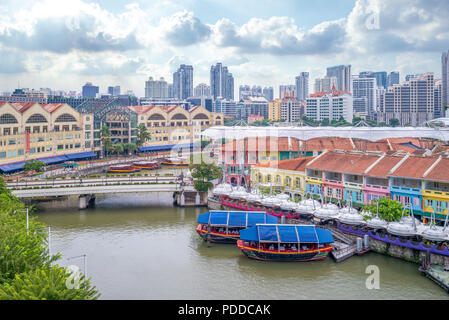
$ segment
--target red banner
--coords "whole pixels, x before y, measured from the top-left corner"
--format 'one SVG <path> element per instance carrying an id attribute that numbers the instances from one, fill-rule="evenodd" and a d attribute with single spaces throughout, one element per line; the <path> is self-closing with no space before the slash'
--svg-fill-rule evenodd
<path id="1" fill-rule="evenodd" d="M 30 149 L 30 133 L 28 132 L 26 132 L 26 153 L 29 153 Z"/>

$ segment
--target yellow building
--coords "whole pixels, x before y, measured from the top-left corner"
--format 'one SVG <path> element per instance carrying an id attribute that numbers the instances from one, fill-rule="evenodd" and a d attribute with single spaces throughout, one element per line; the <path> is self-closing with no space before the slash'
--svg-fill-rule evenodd
<path id="1" fill-rule="evenodd" d="M 223 114 L 210 112 L 206 109 L 200 106 L 194 107 L 188 111 L 179 106 L 130 106 L 129 108 L 138 114 L 138 125 L 143 124 L 147 127 L 151 135 L 150 140 L 143 146 L 146 147 L 160 145 L 167 145 L 191 143 L 200 140 L 201 136 L 201 131 L 215 125 L 223 125 Z"/>
<path id="2" fill-rule="evenodd" d="M 432 163 L 424 174 L 422 178 L 423 211 L 423 216 L 430 216 L 432 212 L 435 214 L 436 218 L 445 219 L 448 213 L 449 207 L 449 159 L 447 158 L 440 157 L 435 160 Z"/>
<path id="3" fill-rule="evenodd" d="M 281 109 L 282 99 L 276 99 L 270 102 L 269 101 L 268 110 L 268 119 L 272 121 L 280 120 L 281 118 Z"/>
<path id="4" fill-rule="evenodd" d="M 274 190 L 277 190 L 291 193 L 293 195 L 305 194 L 306 182 L 305 168 L 308 163 L 313 160 L 313 157 L 307 157 L 305 158 L 300 158 L 277 161 L 252 166 L 251 171 L 251 186 L 261 186 L 268 187 L 272 186 Z"/>
<path id="5" fill-rule="evenodd" d="M 93 150 L 93 118 L 91 114 L 81 114 L 67 104 L 54 104 L 24 103 L 16 103 L 0 102 L 0 164 L 13 163 L 35 159 L 42 159 L 48 163 L 52 163 L 50 158 L 61 155 L 81 153 Z"/>

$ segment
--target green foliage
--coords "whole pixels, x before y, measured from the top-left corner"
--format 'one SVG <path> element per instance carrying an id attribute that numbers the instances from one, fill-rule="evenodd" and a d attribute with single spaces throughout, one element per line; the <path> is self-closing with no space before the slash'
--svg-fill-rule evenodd
<path id="1" fill-rule="evenodd" d="M 205 182 L 222 177 L 222 169 L 214 163 L 208 164 L 201 160 L 201 164 L 192 164 L 188 167 L 192 173 L 192 178 L 198 179 L 194 181 L 195 190 L 200 191 L 204 191 L 208 190 L 212 185 L 212 183 L 209 184 Z M 197 186 L 202 189 L 202 190 L 197 189 Z M 195 183 L 197 181 L 201 182 L 203 183 Z M 207 189 L 205 190 L 206 186 L 207 184 Z"/>
<path id="2" fill-rule="evenodd" d="M 89 279 L 85 281 L 84 274 L 79 277 L 79 287 L 73 283 L 74 287 L 70 289 L 71 285 L 67 286 L 67 282 L 71 282 L 74 277 L 64 268 L 57 266 L 38 268 L 16 275 L 10 283 L 7 283 L 0 287 L 0 300 L 94 300 L 98 298 L 99 294 L 95 287 L 92 287 Z"/>
<path id="3" fill-rule="evenodd" d="M 194 186 L 195 190 L 200 191 L 208 191 L 211 187 L 212 189 L 213 185 L 212 183 L 208 181 L 194 180 Z"/>
<path id="4" fill-rule="evenodd" d="M 127 152 L 125 153 L 134 152 L 137 150 L 137 145 L 134 143 L 125 143 L 124 146 L 124 150 Z"/>
<path id="5" fill-rule="evenodd" d="M 123 143 L 116 143 L 112 145 L 111 150 L 113 152 L 117 154 L 118 155 L 124 152 L 124 147 Z"/>
<path id="6" fill-rule="evenodd" d="M 143 145 L 147 141 L 151 138 L 151 136 L 150 132 L 148 132 L 147 128 L 144 124 L 140 124 L 137 128 L 137 137 L 136 146 L 139 147 Z"/>
<path id="7" fill-rule="evenodd" d="M 41 171 L 46 165 L 46 163 L 35 159 L 28 161 L 24 164 L 24 170 L 25 172 L 36 171 Z"/>
<path id="8" fill-rule="evenodd" d="M 100 139 L 103 146 L 105 156 L 107 153 L 107 152 L 111 150 L 112 143 L 111 138 L 111 134 L 109 128 L 105 125 L 104 124 L 100 130 Z"/>
<path id="9" fill-rule="evenodd" d="M 401 218 L 403 209 L 403 205 L 399 202 L 388 198 L 384 198 L 379 200 L 379 217 L 387 221 L 399 221 Z M 376 216 L 377 208 L 377 201 L 372 201 L 371 205 L 364 206 L 363 210 L 371 213 L 371 218 Z M 405 210 L 404 215 L 408 215 L 408 210 Z M 371 219 L 367 216 L 365 220 Z"/>
<path id="10" fill-rule="evenodd" d="M 393 127 L 399 126 L 400 122 L 399 120 L 395 118 L 391 118 L 389 121 L 389 125 Z"/>

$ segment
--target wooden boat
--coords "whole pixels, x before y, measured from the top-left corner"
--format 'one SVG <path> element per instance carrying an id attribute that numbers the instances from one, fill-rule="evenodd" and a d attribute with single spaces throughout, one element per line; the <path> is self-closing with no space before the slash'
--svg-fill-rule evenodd
<path id="1" fill-rule="evenodd" d="M 253 259 L 269 261 L 301 261 L 322 260 L 326 258 L 328 254 L 332 249 L 333 238 L 330 231 L 323 229 L 317 228 L 313 225 L 275 224 L 256 224 L 258 225 L 245 229 L 240 232 L 240 238 L 237 242 L 238 248 L 248 257 Z"/>
<path id="2" fill-rule="evenodd" d="M 189 164 L 187 163 L 185 159 L 181 158 L 165 158 L 167 159 L 163 159 L 161 162 L 162 165 L 173 166 L 188 166 Z"/>
<path id="3" fill-rule="evenodd" d="M 149 162 L 147 161 L 139 161 L 141 162 L 137 162 L 133 163 L 133 166 L 139 169 L 146 170 L 152 170 L 161 168 L 161 166 L 158 162 L 154 161 Z"/>
<path id="4" fill-rule="evenodd" d="M 116 166 L 111 166 L 108 170 L 109 173 L 130 173 L 139 172 L 140 170 L 140 169 L 132 165 L 118 165 Z"/>
<path id="5" fill-rule="evenodd" d="M 206 241 L 218 243 L 235 243 L 240 237 L 240 231 L 248 227 L 255 226 L 256 224 L 271 223 L 277 223 L 278 219 L 263 212 L 245 211 L 209 211 L 211 212 L 200 214 L 198 217 L 198 222 L 199 224 L 196 229 L 197 233 Z"/>

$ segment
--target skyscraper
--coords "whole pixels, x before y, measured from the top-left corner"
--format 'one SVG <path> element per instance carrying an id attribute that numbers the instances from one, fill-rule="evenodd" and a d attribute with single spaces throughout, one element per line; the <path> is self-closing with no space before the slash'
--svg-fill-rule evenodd
<path id="1" fill-rule="evenodd" d="M 210 86 L 211 94 L 214 99 L 221 97 L 225 99 L 232 100 L 234 99 L 234 79 L 231 73 L 229 73 L 227 66 L 222 66 L 222 63 L 218 63 L 214 66 L 211 66 L 210 75 Z"/>
<path id="2" fill-rule="evenodd" d="M 308 97 L 309 93 L 309 72 L 301 72 L 300 75 L 295 78 L 296 86 L 296 96 L 297 100 L 302 101 L 306 99 Z"/>
<path id="3" fill-rule="evenodd" d="M 193 96 L 193 67 L 189 65 L 181 64 L 178 70 L 173 73 L 173 88 L 174 98 L 183 100 L 189 97 Z"/>
<path id="4" fill-rule="evenodd" d="M 149 80 L 145 82 L 145 98 L 168 98 L 168 85 L 166 81 L 165 81 L 163 77 L 160 78 L 160 80 L 155 80 L 151 77 L 149 77 Z"/>
<path id="5" fill-rule="evenodd" d="M 272 101 L 274 98 L 274 88 L 272 87 L 264 87 L 263 90 L 263 95 L 268 101 Z"/>
<path id="6" fill-rule="evenodd" d="M 96 96 L 99 92 L 99 87 L 97 86 L 93 86 L 91 82 L 87 82 L 82 88 L 82 96 L 84 97 L 91 98 L 95 98 Z"/>
<path id="7" fill-rule="evenodd" d="M 334 86 L 337 87 L 337 78 L 335 77 L 327 77 L 327 76 L 321 79 L 322 78 L 319 78 L 315 79 L 314 91 L 315 93 L 322 92 L 330 92 Z"/>
<path id="8" fill-rule="evenodd" d="M 372 115 L 377 111 L 377 82 L 375 78 L 368 77 L 366 78 L 355 76 L 354 75 L 352 80 L 353 84 L 353 102 L 354 112 L 361 116 L 365 116 L 369 119 L 373 119 Z"/>
<path id="9" fill-rule="evenodd" d="M 120 94 L 120 86 L 109 86 L 108 89 L 108 94 L 109 94 L 114 97 L 119 96 Z"/>
<path id="10" fill-rule="evenodd" d="M 338 65 L 340 66 L 328 67 L 327 70 L 327 77 L 335 77 L 337 78 L 337 82 L 336 89 L 340 91 L 344 91 L 350 92 L 352 91 L 351 86 L 351 65 Z"/>
<path id="11" fill-rule="evenodd" d="M 210 86 L 204 83 L 201 83 L 195 87 L 194 92 L 195 97 L 210 96 Z"/>
<path id="12" fill-rule="evenodd" d="M 395 84 L 399 84 L 400 82 L 400 77 L 399 72 L 393 72 L 395 71 L 391 72 L 390 73 L 387 78 L 387 87 L 393 86 Z"/>
<path id="13" fill-rule="evenodd" d="M 292 98 L 296 97 L 296 85 L 280 85 L 279 90 L 279 97 L 280 99 L 287 98 Z"/>
<path id="14" fill-rule="evenodd" d="M 359 78 L 375 78 L 377 86 L 380 87 L 386 88 L 387 86 L 387 73 L 384 71 L 378 72 L 367 71 L 363 72 L 360 72 L 359 74 Z"/>
<path id="15" fill-rule="evenodd" d="M 449 49 L 448 52 L 443 52 L 442 55 L 442 103 L 443 107 L 449 104 Z"/>

